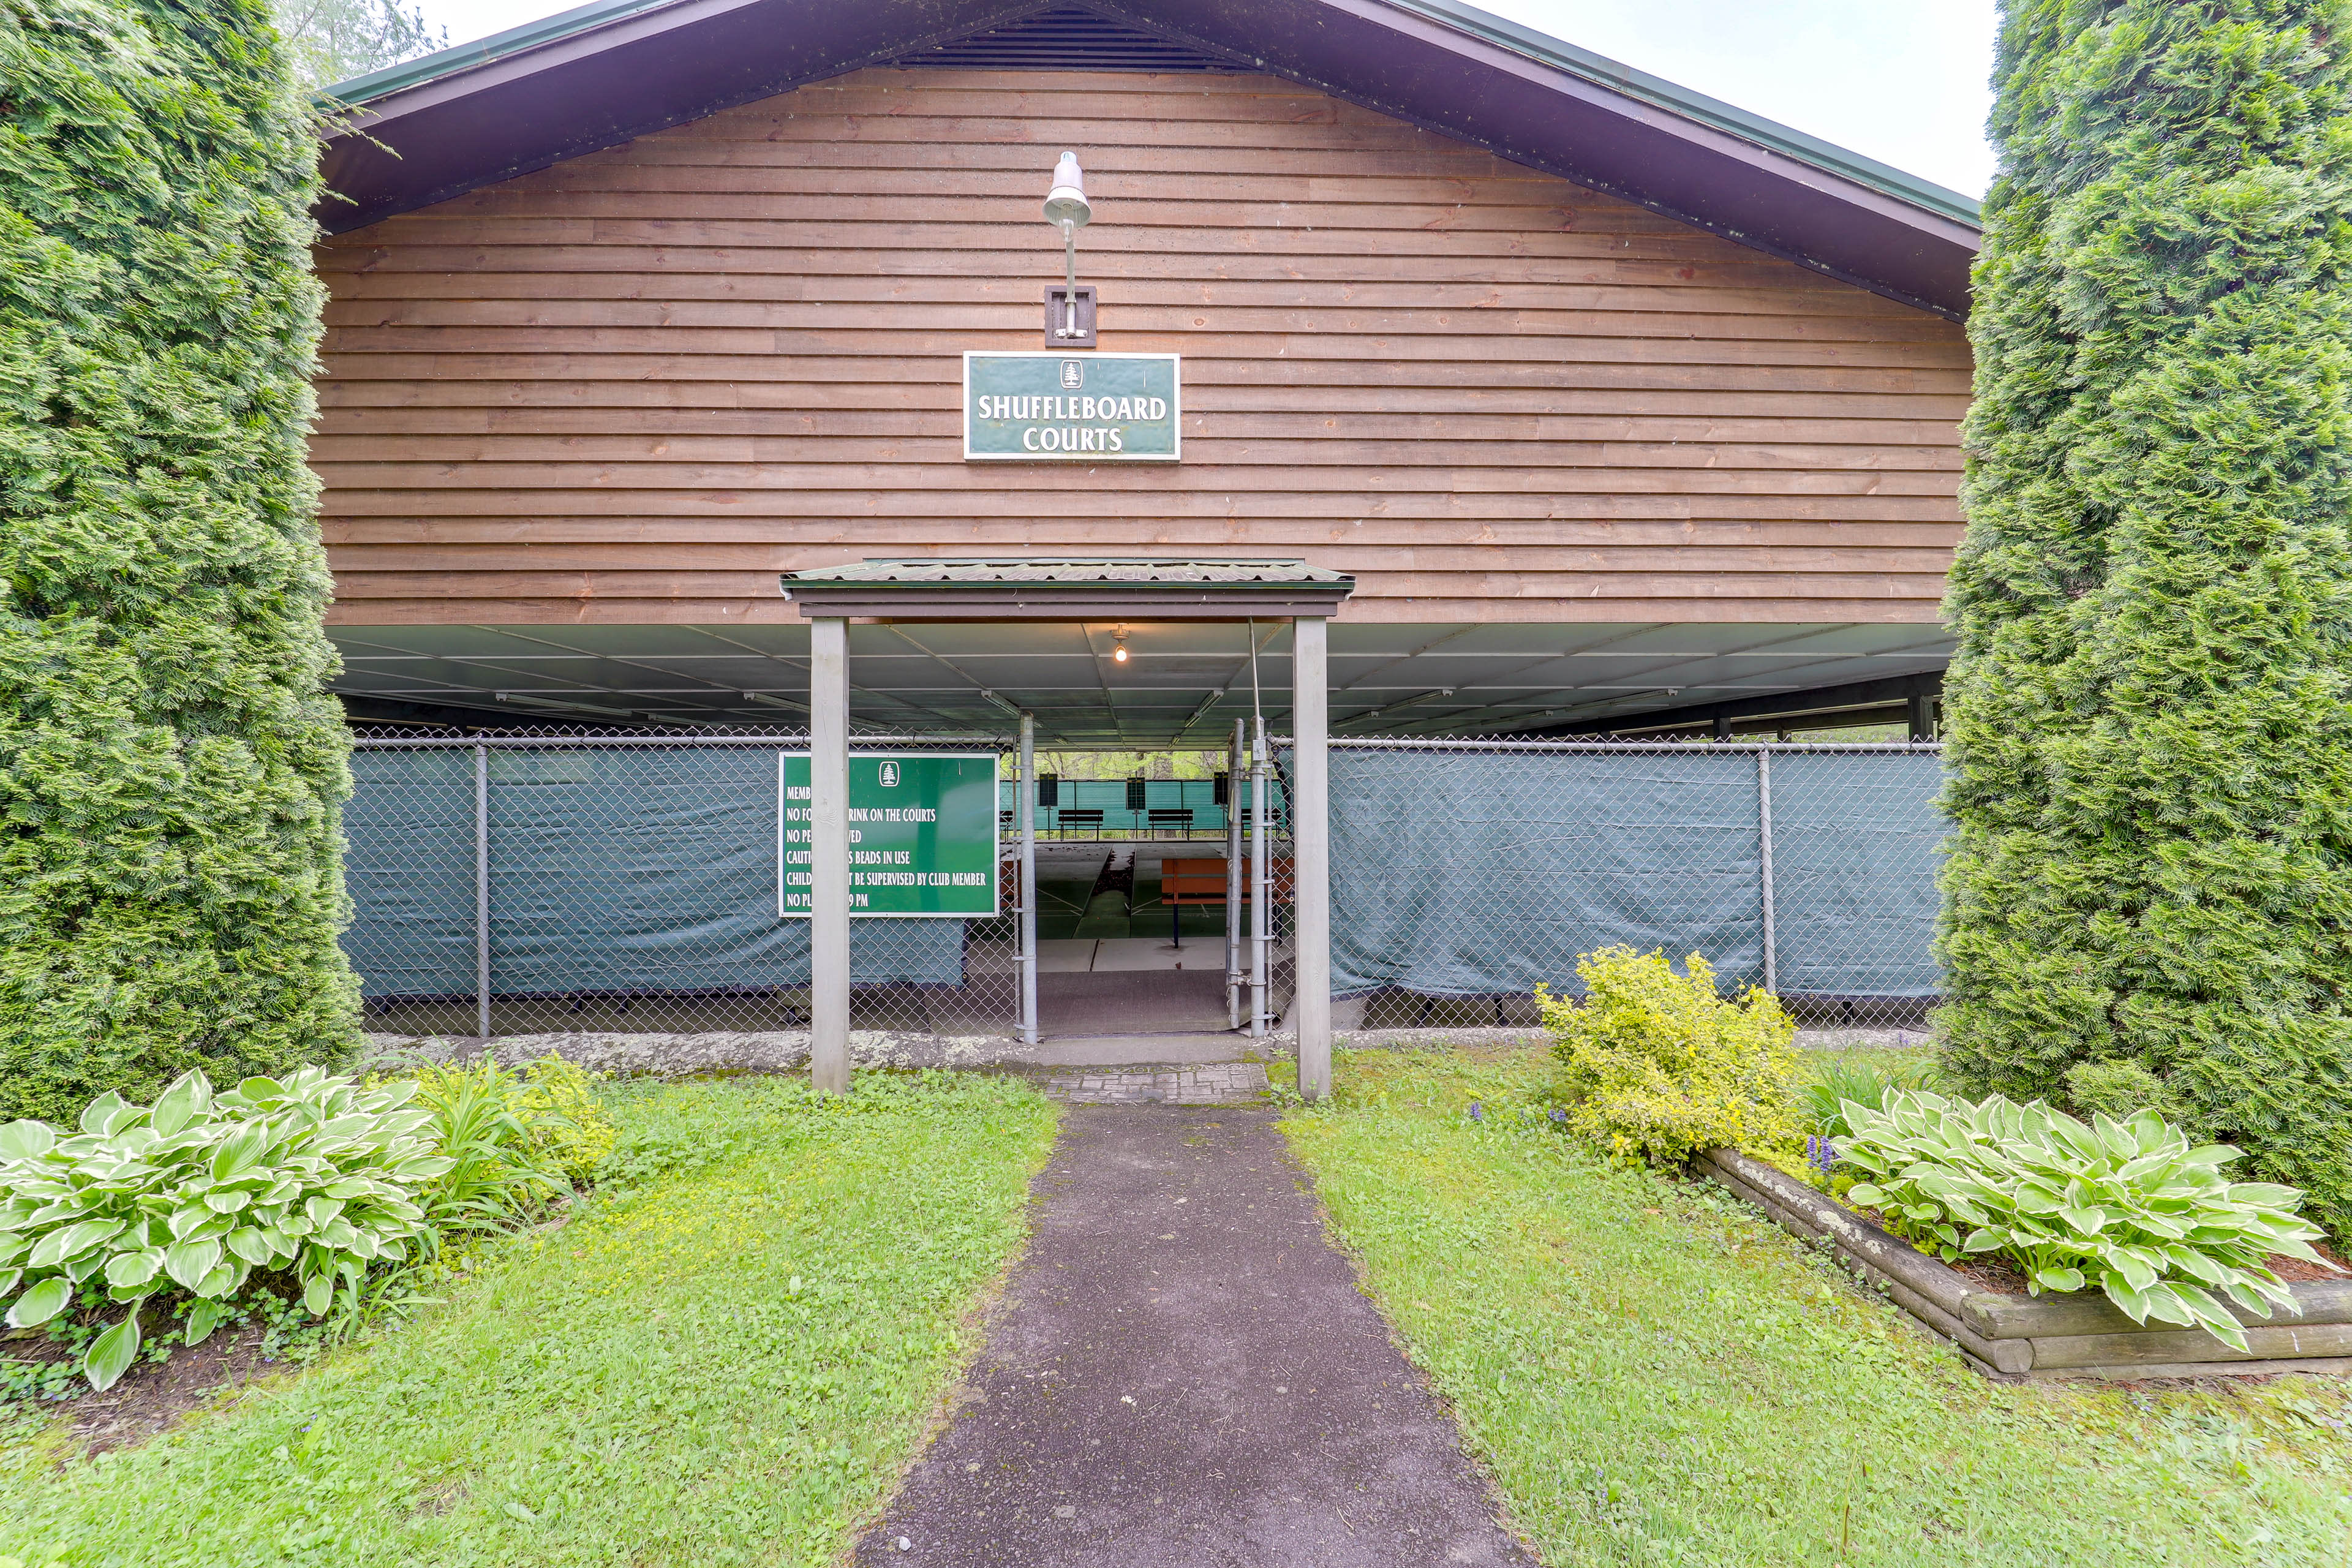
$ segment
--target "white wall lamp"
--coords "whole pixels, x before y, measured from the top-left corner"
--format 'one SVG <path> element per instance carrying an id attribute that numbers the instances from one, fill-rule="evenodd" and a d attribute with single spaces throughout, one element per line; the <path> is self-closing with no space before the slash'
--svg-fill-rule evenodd
<path id="1" fill-rule="evenodd" d="M 1125 663 L 1129 658 L 1129 653 L 1126 644 L 1127 633 L 1123 626 L 1115 630 L 1115 646 L 1113 657 L 1115 662 Z"/>
<path id="2" fill-rule="evenodd" d="M 1091 208 L 1083 186 L 1083 174 L 1075 152 L 1066 151 L 1060 155 L 1044 206 L 1045 218 L 1060 228 L 1066 245 L 1066 283 L 1046 289 L 1045 345 L 1049 348 L 1094 348 L 1097 341 L 1097 292 L 1091 286 L 1082 289 L 1076 284 L 1075 253 L 1076 231 L 1091 221 Z"/>

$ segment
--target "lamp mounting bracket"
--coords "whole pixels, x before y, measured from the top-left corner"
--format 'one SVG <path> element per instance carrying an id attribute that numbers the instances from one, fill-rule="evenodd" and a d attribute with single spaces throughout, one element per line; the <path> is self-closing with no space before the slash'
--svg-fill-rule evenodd
<path id="1" fill-rule="evenodd" d="M 1050 350 L 1097 348 L 1097 294 L 1094 285 L 1049 285 L 1045 291 L 1045 312 L 1044 343 Z"/>

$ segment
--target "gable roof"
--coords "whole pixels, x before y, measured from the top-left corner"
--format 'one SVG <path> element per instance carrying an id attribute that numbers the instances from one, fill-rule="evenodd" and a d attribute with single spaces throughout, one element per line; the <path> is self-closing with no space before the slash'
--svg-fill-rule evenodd
<path id="1" fill-rule="evenodd" d="M 1978 205 L 1964 195 L 1452 0 L 600 0 L 595 4 L 341 84 L 321 95 L 358 113 L 323 155 L 329 195 L 317 209 L 321 226 L 337 233 L 717 111 L 866 66 L 978 63 L 1155 70 L 1226 68 L 1270 73 L 1644 206 L 1790 261 L 1952 318 L 1966 314 L 1969 268 L 1979 237 Z"/>

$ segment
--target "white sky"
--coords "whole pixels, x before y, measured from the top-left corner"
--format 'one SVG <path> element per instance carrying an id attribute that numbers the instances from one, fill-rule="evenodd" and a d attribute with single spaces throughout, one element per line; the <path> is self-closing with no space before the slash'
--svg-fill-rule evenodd
<path id="1" fill-rule="evenodd" d="M 1971 195 L 1981 195 L 1994 166 L 1983 136 L 1995 25 L 1995 0 L 1482 0 L 1484 9 Z M 572 7 L 542 0 L 414 0 L 453 43 L 469 41 Z"/>

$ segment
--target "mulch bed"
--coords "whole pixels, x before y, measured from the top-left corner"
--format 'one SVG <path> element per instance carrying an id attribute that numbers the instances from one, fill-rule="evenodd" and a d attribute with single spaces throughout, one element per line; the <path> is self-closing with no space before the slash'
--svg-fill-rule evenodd
<path id="1" fill-rule="evenodd" d="M 189 1412 L 211 1405 L 218 1394 L 292 1370 L 288 1361 L 264 1359 L 262 1329 L 219 1331 L 196 1347 L 180 1346 L 161 1364 L 141 1360 L 105 1393 L 84 1392 L 76 1399 L 54 1407 L 66 1419 L 75 1454 L 95 1454 L 141 1443 L 166 1430 Z M 66 1354 L 65 1345 L 43 1339 L 8 1344 L 5 1353 L 17 1360 L 50 1360 Z"/>

